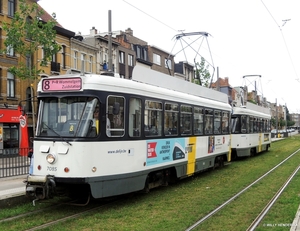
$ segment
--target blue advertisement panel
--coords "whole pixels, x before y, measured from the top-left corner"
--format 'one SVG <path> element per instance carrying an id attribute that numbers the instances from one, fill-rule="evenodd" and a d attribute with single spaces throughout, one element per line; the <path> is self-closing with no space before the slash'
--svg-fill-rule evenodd
<path id="1" fill-rule="evenodd" d="M 164 163 L 169 162 L 174 160 L 183 159 L 185 158 L 185 154 L 186 140 L 185 138 L 177 138 L 175 139 L 153 140 L 148 140 L 147 143 L 147 166 Z"/>

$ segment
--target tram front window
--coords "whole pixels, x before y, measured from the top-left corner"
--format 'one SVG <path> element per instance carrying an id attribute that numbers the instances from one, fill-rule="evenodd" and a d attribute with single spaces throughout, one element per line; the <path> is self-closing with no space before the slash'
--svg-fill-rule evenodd
<path id="1" fill-rule="evenodd" d="M 99 102 L 96 98 L 90 97 L 69 97 L 59 98 L 54 97 L 50 98 L 42 98 L 40 101 L 40 105 L 37 129 L 37 136 L 43 137 L 93 137 L 98 135 L 99 127 L 99 123 L 96 122 L 100 120 L 100 113 L 93 113 L 98 109 L 99 111 Z"/>

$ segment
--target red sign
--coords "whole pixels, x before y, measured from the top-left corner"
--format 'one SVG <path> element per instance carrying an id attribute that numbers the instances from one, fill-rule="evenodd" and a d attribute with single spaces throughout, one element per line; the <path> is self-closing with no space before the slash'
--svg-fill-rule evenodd
<path id="1" fill-rule="evenodd" d="M 20 121 L 21 109 L 17 108 L 19 109 L 0 109 L 0 123 L 19 123 Z"/>
<path id="2" fill-rule="evenodd" d="M 152 158 L 157 157 L 157 155 L 155 151 L 156 145 L 158 143 L 154 142 L 152 143 L 148 143 L 147 146 L 148 144 L 147 149 L 147 156 L 148 158 Z"/>
<path id="3" fill-rule="evenodd" d="M 43 79 L 42 82 L 42 90 L 46 92 L 49 91 L 74 91 L 81 90 L 82 88 L 82 79 L 79 77 L 75 77 L 77 78 L 51 78 Z"/>

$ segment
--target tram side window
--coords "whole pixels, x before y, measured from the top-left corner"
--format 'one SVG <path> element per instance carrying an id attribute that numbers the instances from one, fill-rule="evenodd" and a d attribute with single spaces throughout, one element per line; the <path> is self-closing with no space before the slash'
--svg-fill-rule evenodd
<path id="1" fill-rule="evenodd" d="M 240 116 L 239 116 L 232 118 L 232 124 L 231 122 L 232 126 L 232 133 L 238 134 L 239 132 L 240 134 L 241 126 L 241 121 L 240 123 L 241 119 Z"/>
<path id="2" fill-rule="evenodd" d="M 188 135 L 192 134 L 192 107 L 187 105 L 181 105 L 180 116 L 180 131 L 181 135 Z"/>
<path id="3" fill-rule="evenodd" d="M 261 118 L 259 118 L 258 121 L 258 131 L 261 132 L 263 131 L 263 122 Z"/>
<path id="4" fill-rule="evenodd" d="M 266 120 L 264 119 L 261 120 L 261 126 L 262 124 L 261 128 L 261 132 L 265 132 L 266 130 Z"/>
<path id="5" fill-rule="evenodd" d="M 222 133 L 224 134 L 228 134 L 229 132 L 229 113 L 227 112 L 222 112 Z"/>
<path id="6" fill-rule="evenodd" d="M 194 134 L 197 135 L 202 135 L 203 133 L 204 123 L 203 112 L 203 108 L 198 107 L 194 107 Z"/>
<path id="7" fill-rule="evenodd" d="M 164 134 L 168 136 L 168 135 L 172 136 L 173 135 L 178 135 L 178 115 L 179 113 L 178 104 L 170 103 L 165 103 L 164 122 Z"/>
<path id="8" fill-rule="evenodd" d="M 145 136 L 161 136 L 162 132 L 162 103 L 160 102 L 148 100 L 145 101 L 144 121 L 144 130 Z"/>
<path id="9" fill-rule="evenodd" d="M 125 101 L 124 97 L 116 96 L 108 96 L 107 101 L 107 111 L 106 109 L 107 117 L 105 122 L 106 124 L 106 135 L 110 137 L 120 137 L 124 136 L 125 129 L 124 128 L 124 124 L 125 118 L 124 114 L 125 108 Z"/>
<path id="10" fill-rule="evenodd" d="M 140 137 L 141 135 L 141 100 L 136 98 L 130 98 L 129 107 L 129 136 L 134 137 Z"/>
<path id="11" fill-rule="evenodd" d="M 270 130 L 270 120 L 267 119 L 266 122 L 266 128 L 265 132 L 270 132 L 271 128 Z"/>
<path id="12" fill-rule="evenodd" d="M 241 117 L 241 133 L 247 133 L 247 116 L 243 115 Z"/>
<path id="13" fill-rule="evenodd" d="M 214 134 L 220 134 L 221 132 L 221 112 L 216 110 L 214 112 Z"/>
<path id="14" fill-rule="evenodd" d="M 205 109 L 205 134 L 212 134 L 213 132 L 213 110 L 209 109 Z"/>
<path id="15" fill-rule="evenodd" d="M 258 123 L 257 118 L 253 118 L 253 132 L 256 133 L 258 132 Z"/>
<path id="16" fill-rule="evenodd" d="M 254 118 L 251 116 L 249 119 L 249 133 L 253 133 L 254 131 Z"/>

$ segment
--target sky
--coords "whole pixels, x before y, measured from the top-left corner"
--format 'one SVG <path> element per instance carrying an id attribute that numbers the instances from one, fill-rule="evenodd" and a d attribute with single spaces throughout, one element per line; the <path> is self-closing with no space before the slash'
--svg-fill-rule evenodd
<path id="1" fill-rule="evenodd" d="M 132 0 L 111 0 L 107 1 L 97 0 L 39 0 L 39 4 L 50 14 L 55 13 L 57 21 L 65 28 L 76 33 L 81 32 L 82 35 L 88 35 L 93 26 L 100 32 L 108 32 L 109 10 L 111 14 L 112 31 L 125 30 L 130 27 L 133 31 L 133 35 L 145 41 L 149 44 L 176 55 L 175 62 L 186 61 L 193 63 L 195 59 L 200 62 L 200 56 L 204 57 L 215 82 L 218 76 L 222 78 L 228 77 L 231 87 L 247 86 L 249 90 L 254 90 L 254 85 L 261 96 L 266 97 L 267 101 L 287 106 L 290 113 L 300 113 L 300 105 L 297 94 L 300 88 L 300 35 L 299 31 L 300 25 L 299 0 L 186 0 L 182 1 L 176 0 L 154 0 L 150 1 Z M 194 32 L 208 32 L 208 36 L 201 37 L 197 35 L 185 37 L 179 40 L 174 39 L 176 35 L 183 33 L 191 33 Z M 183 53 L 181 43 L 185 48 Z"/>

